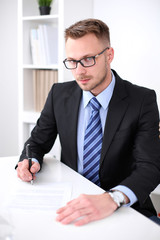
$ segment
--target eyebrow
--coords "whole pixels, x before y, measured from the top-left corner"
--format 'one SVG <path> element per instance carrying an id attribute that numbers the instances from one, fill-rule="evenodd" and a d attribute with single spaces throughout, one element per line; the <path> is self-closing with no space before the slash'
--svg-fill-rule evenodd
<path id="1" fill-rule="evenodd" d="M 93 54 L 87 54 L 85 55 L 79 59 L 77 61 L 85 58 L 90 57 L 97 56 Z M 67 60 L 75 60 L 76 61 L 76 59 L 69 57 L 67 57 Z"/>

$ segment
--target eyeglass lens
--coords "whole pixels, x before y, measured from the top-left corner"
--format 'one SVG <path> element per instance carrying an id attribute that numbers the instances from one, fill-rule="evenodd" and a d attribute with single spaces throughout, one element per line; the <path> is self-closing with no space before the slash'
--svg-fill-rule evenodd
<path id="1" fill-rule="evenodd" d="M 72 69 L 77 68 L 77 64 L 80 63 L 83 67 L 87 67 L 91 66 L 95 64 L 95 58 L 93 57 L 86 57 L 88 58 L 84 58 L 82 59 L 77 61 L 75 60 L 65 60 L 64 62 L 67 68 Z"/>

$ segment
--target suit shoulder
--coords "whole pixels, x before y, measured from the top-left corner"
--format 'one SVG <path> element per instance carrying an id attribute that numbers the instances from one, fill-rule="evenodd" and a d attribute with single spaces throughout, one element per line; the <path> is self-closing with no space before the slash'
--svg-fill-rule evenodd
<path id="1" fill-rule="evenodd" d="M 146 87 L 135 84 L 130 82 L 126 80 L 123 80 L 123 82 L 125 85 L 127 89 L 131 89 L 137 91 L 141 91 L 144 92 L 142 91 L 146 92 L 153 91 L 153 90 Z"/>
<path id="2" fill-rule="evenodd" d="M 128 100 L 133 102 L 136 104 L 142 102 L 143 102 L 144 99 L 150 99 L 150 101 L 155 101 L 156 99 L 156 94 L 154 90 L 141 86 L 139 86 L 121 78 L 114 70 L 114 73 L 116 80 L 114 92 L 114 96 L 118 96 L 121 99 L 128 99 Z"/>
<path id="3" fill-rule="evenodd" d="M 77 85 L 76 81 L 70 81 L 68 82 L 57 83 L 53 84 L 53 85 L 51 89 L 50 94 L 55 96 L 55 97 L 59 96 L 58 97 L 63 95 L 63 94 L 65 95 L 72 94 L 74 91 L 79 90 L 79 86 Z"/>
<path id="4" fill-rule="evenodd" d="M 123 79 L 118 75 L 116 71 L 112 70 L 114 74 L 116 79 L 116 83 L 115 87 L 117 90 L 117 92 L 120 92 L 123 96 L 127 93 L 131 96 L 140 96 L 144 95 L 143 96 L 147 94 L 155 95 L 155 91 L 146 87 L 134 84 L 129 81 Z"/>
<path id="5" fill-rule="evenodd" d="M 147 95 L 155 95 L 155 91 L 152 89 L 150 89 L 146 87 L 137 85 L 130 82 L 126 80 L 123 80 L 123 82 L 125 86 L 125 88 L 129 95 L 134 95 L 135 97 L 142 96 L 140 97 Z"/>
<path id="6" fill-rule="evenodd" d="M 70 82 L 55 83 L 52 87 L 50 93 L 50 97 L 56 101 L 61 99 L 62 100 L 70 97 L 73 96 L 81 94 L 81 90 L 79 86 L 76 82 L 77 81 L 68 81 Z"/>
<path id="7" fill-rule="evenodd" d="M 70 81 L 68 82 L 56 83 L 52 86 L 55 88 L 57 89 L 55 90 L 62 90 L 66 89 L 77 88 L 78 86 L 76 82 L 77 81 Z"/>

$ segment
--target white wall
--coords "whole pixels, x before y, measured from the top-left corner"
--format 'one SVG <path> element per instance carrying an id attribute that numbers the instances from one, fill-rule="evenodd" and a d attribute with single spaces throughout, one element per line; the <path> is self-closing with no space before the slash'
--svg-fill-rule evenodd
<path id="1" fill-rule="evenodd" d="M 17 0 L 10 0 L 6 1 L 0 1 L 0 114 L 0 156 L 9 156 L 18 154 L 18 97 L 18 92 L 17 55 Z"/>
<path id="2" fill-rule="evenodd" d="M 142 85 L 156 90 L 159 107 L 160 105 L 160 82 L 158 69 L 160 69 L 160 13 L 160 0 L 109 0 L 93 0 L 94 4 L 94 16 L 103 20 L 107 23 L 110 28 L 111 38 L 111 43 L 115 50 L 115 58 L 111 66 L 118 72 L 121 77 L 126 79 L 139 85 Z M 6 1 L 0 1 L 0 107 L 1 111 L 0 120 L 0 156 L 18 155 L 18 85 L 17 52 L 18 48 L 17 43 L 17 0 L 10 0 Z"/>
<path id="3" fill-rule="evenodd" d="M 159 108 L 160 106 L 160 78 L 159 74 L 160 66 L 160 1 L 158 0 L 94 0 L 94 17 L 102 20 L 106 22 L 110 29 L 111 39 L 111 44 L 115 51 L 115 56 L 114 60 L 112 64 L 112 68 L 116 70 L 121 77 L 130 81 L 138 85 L 146 86 L 155 90 L 157 94 Z"/>

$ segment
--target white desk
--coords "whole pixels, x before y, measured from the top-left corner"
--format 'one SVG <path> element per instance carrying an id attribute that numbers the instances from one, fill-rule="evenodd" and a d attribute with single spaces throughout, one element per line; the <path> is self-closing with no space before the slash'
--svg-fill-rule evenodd
<path id="1" fill-rule="evenodd" d="M 55 221 L 55 216 L 40 213 L 34 214 L 31 213 L 25 214 L 20 213 L 11 215 L 14 227 L 14 240 L 64 240 L 74 239 L 79 240 L 91 240 L 99 239 L 104 240 L 108 239 L 117 240 L 160 240 L 160 227 L 148 219 L 131 208 L 125 208 L 123 207 L 117 211 L 111 216 L 102 220 L 90 223 L 90 224 L 80 227 L 76 227 L 72 224 L 68 225 L 63 225 Z M 95 194 L 102 193 L 103 190 L 90 182 L 63 164 L 56 160 L 50 159 L 46 159 L 42 170 L 37 177 L 37 181 L 49 183 L 52 182 L 70 182 L 73 187 L 72 198 L 77 197 L 80 193 Z M 8 195 L 9 189 L 19 181 L 16 175 L 14 167 L 19 157 L 10 157 L 6 158 L 0 158 L 0 206 Z M 24 189 L 25 187 L 27 183 L 24 183 Z"/>

